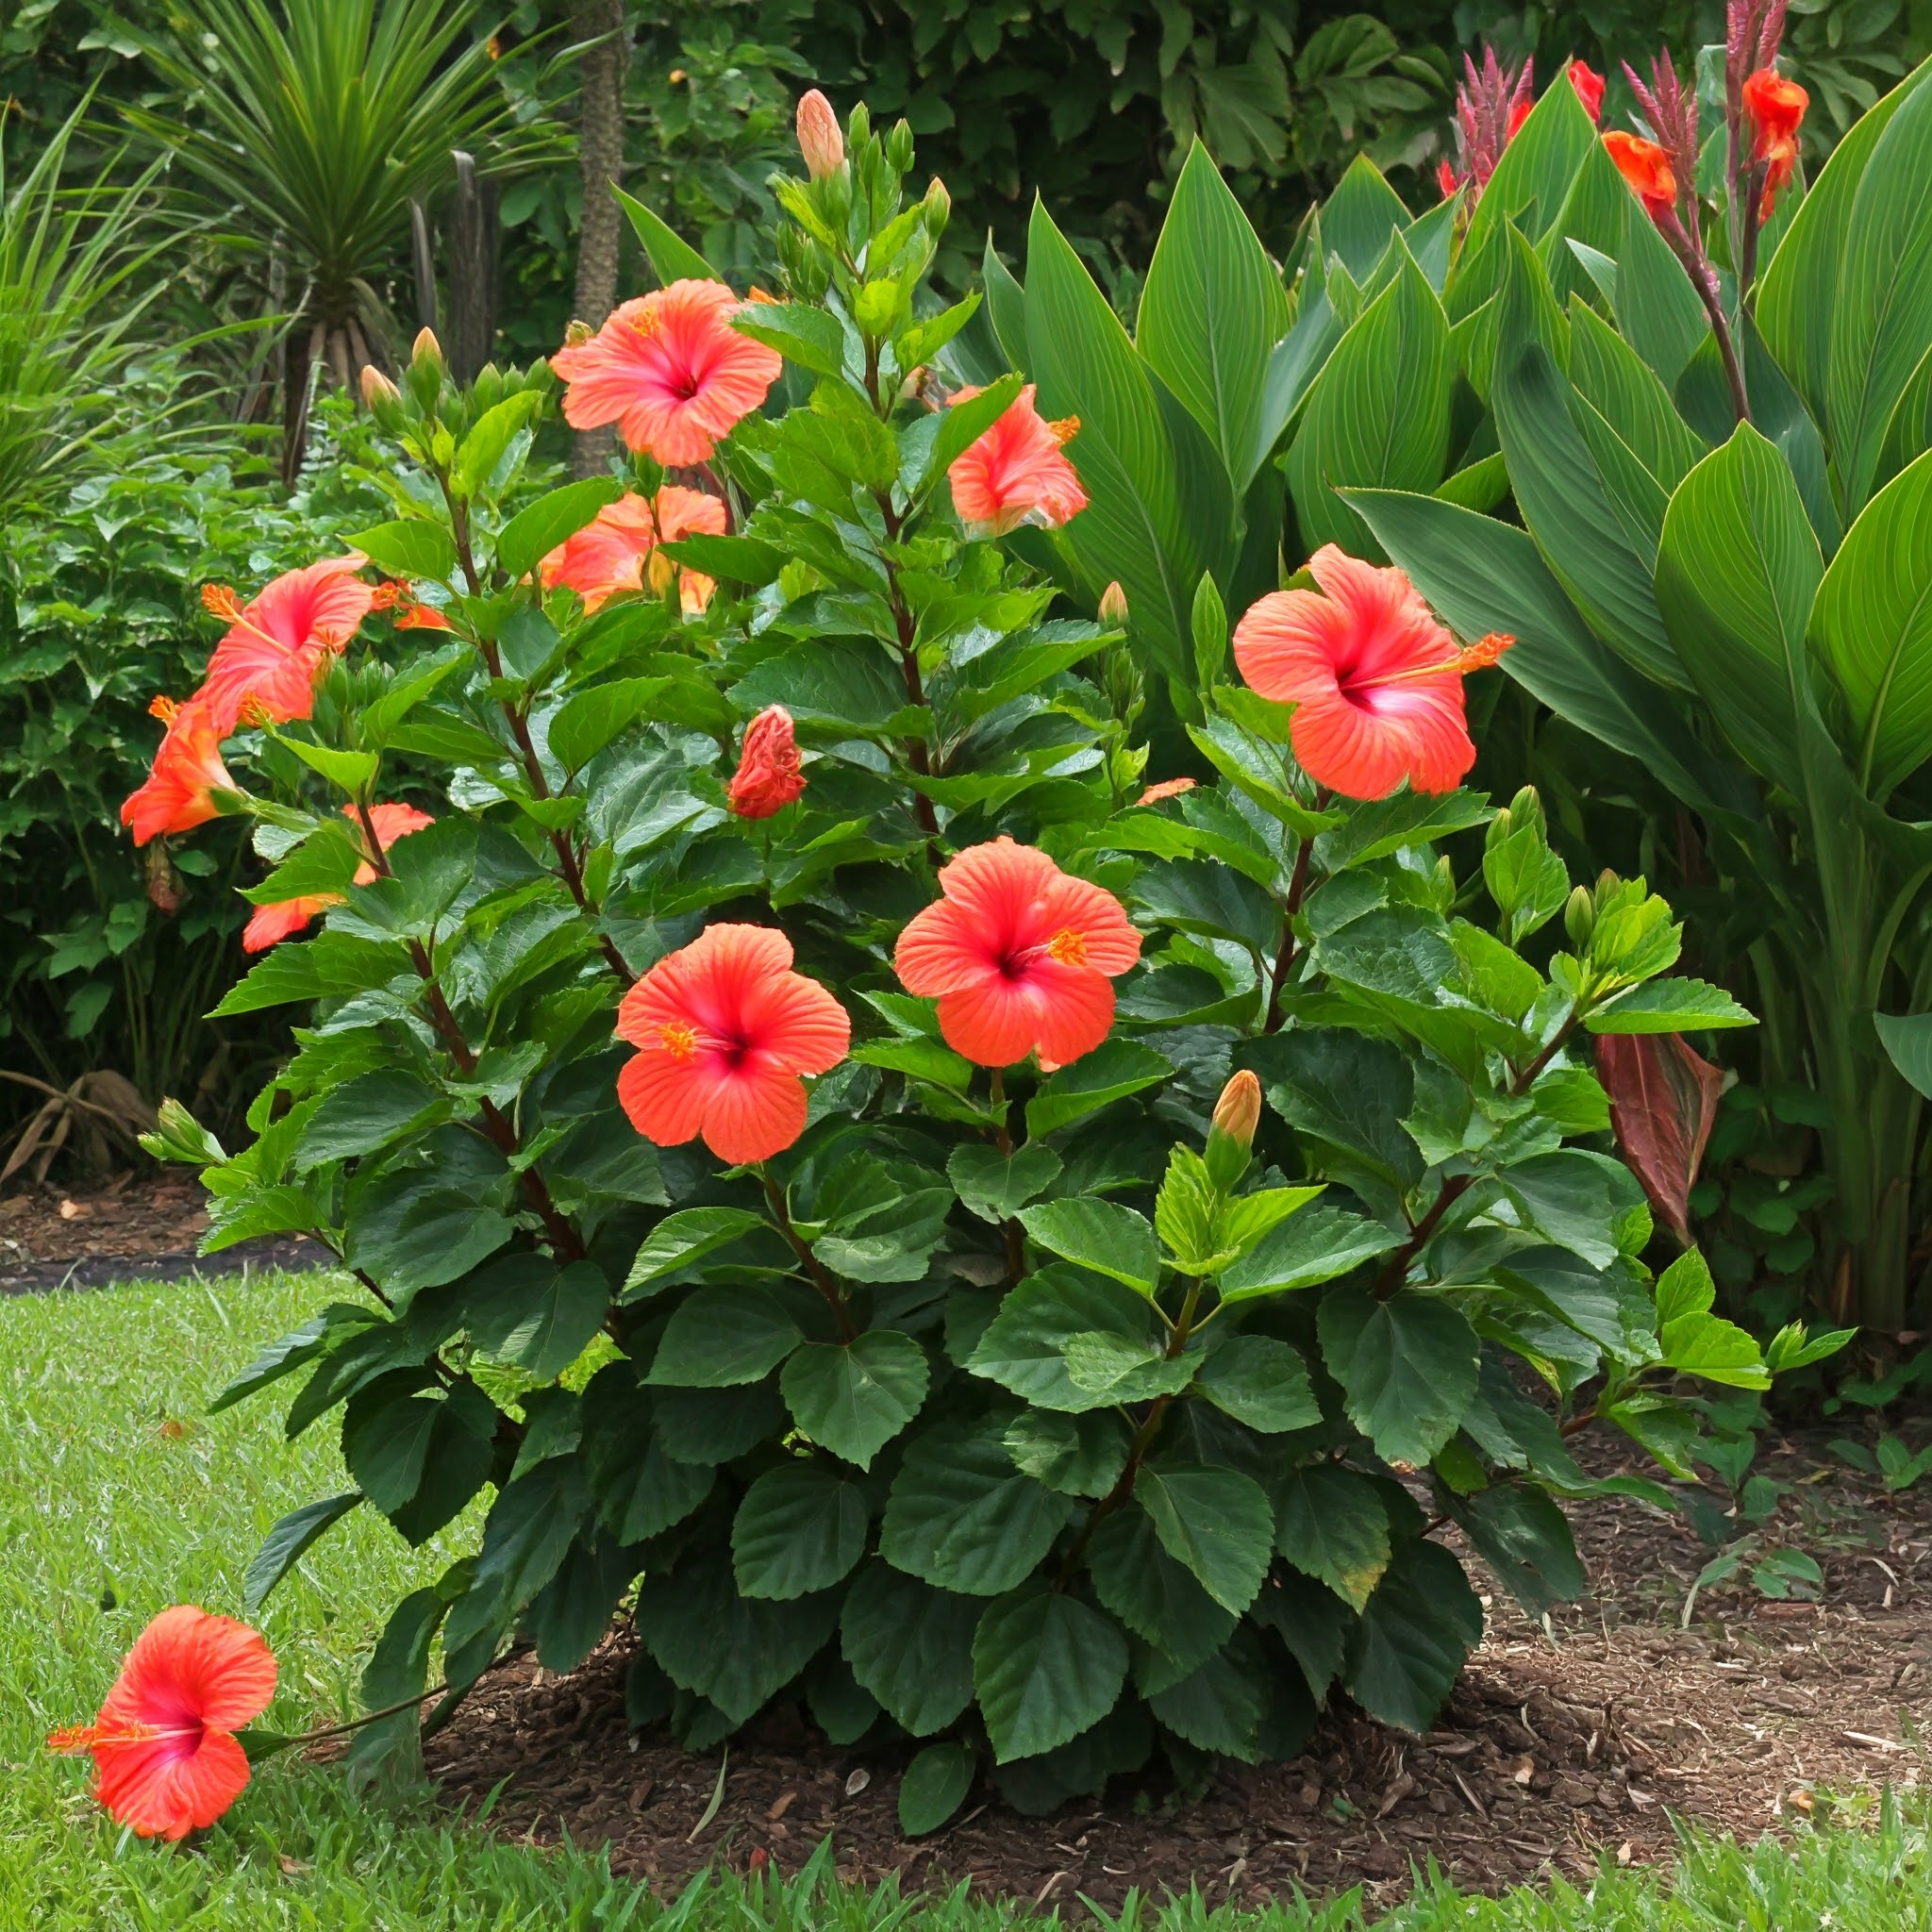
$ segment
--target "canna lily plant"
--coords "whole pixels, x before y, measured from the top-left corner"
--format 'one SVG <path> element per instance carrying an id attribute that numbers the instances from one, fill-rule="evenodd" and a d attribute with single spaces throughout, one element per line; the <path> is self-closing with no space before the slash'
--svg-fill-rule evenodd
<path id="1" fill-rule="evenodd" d="M 1222 645 L 1216 612 L 1246 609 L 1330 545 L 1367 562 L 1395 561 L 1460 637 L 1513 636 L 1500 668 L 1547 709 L 1608 748 L 1600 778 L 1573 787 L 1638 801 L 1646 850 L 1666 855 L 1702 908 L 1695 946 L 1765 1022 L 1750 1054 L 1766 1082 L 1817 1088 L 1830 1110 L 1814 1299 L 1837 1317 L 1891 1332 L 1907 1326 L 1928 1208 L 1924 1096 L 1932 1091 L 1926 764 L 1932 714 L 1922 703 L 1932 425 L 1932 192 L 1924 68 L 1871 110 L 1806 193 L 1801 166 L 1806 93 L 1780 67 L 1784 11 L 1774 0 L 1734 0 L 1706 100 L 1663 60 L 1627 78 L 1640 125 L 1604 127 L 1604 79 L 1577 61 L 1537 98 L 1526 71 L 1469 64 L 1441 206 L 1416 214 L 1360 159 L 1276 267 L 1200 147 L 1182 170 L 1130 335 L 1040 206 L 1023 276 L 987 260 L 991 331 L 966 338 L 977 379 L 1007 366 L 1026 375 L 1047 415 L 1078 417 L 1087 515 L 1016 542 L 1087 608 L 1113 582 L 1131 603 L 1131 646 L 1155 678 L 1151 731 L 1165 759 L 1187 759 Z M 1690 1120 L 1656 1124 L 1677 1146 L 1702 1145 Z"/>
<path id="2" fill-rule="evenodd" d="M 1676 975 L 1680 927 L 1641 878 L 1573 886 L 1528 791 L 1501 811 L 1459 785 L 1476 757 L 1466 687 L 1524 645 L 1457 636 L 1397 569 L 1336 554 L 1229 625 L 1209 598 L 1191 612 L 1201 778 L 1152 765 L 1131 587 L 1091 619 L 1024 558 L 1100 514 L 1110 444 L 1007 373 L 974 388 L 962 341 L 978 298 L 939 308 L 924 281 L 949 211 L 942 186 L 908 199 L 912 139 L 855 110 L 836 143 L 807 102 L 804 178 L 782 178 L 784 286 L 741 301 L 648 210 L 634 215 L 661 287 L 540 370 L 453 386 L 431 338 L 372 406 L 399 445 L 393 519 L 353 540 L 375 583 L 355 626 L 270 622 L 287 589 L 236 606 L 260 656 L 234 708 L 191 694 L 172 720 L 136 833 L 175 839 L 219 812 L 253 815 L 263 907 L 308 908 L 224 1003 L 229 1012 L 303 1002 L 308 1016 L 231 1155 L 171 1102 L 153 1148 L 204 1171 L 213 1251 L 268 1230 L 311 1231 L 340 1256 L 347 1287 L 240 1375 L 220 1405 L 292 1386 L 288 1429 L 337 1426 L 351 1484 L 276 1524 L 249 1571 L 248 1610 L 358 1507 L 421 1545 L 481 1497 L 476 1544 L 397 1607 L 370 1663 L 353 1763 L 370 1773 L 517 1644 L 568 1671 L 622 1623 L 631 1719 L 707 1749 L 776 1702 L 802 1707 L 829 1738 L 902 1746 L 906 1829 L 936 1828 L 985 1776 L 1010 1804 L 1043 1811 L 1150 1761 L 1291 1757 L 1331 1697 L 1425 1730 L 1482 1629 L 1482 1607 L 1446 1526 L 1533 1607 L 1583 1588 L 1562 1503 L 1598 1490 L 1569 1446 L 1587 1426 L 1622 1432 L 1680 1473 L 1702 1427 L 1704 1385 L 1754 1389 L 1820 1348 L 1794 1328 L 1765 1351 L 1721 1316 L 1696 1253 L 1651 1279 L 1648 1205 L 1611 1145 L 1590 1040 L 1749 1024 L 1720 990 Z M 560 376 L 564 418 L 614 420 L 626 448 L 614 472 L 500 508 Z M 672 491 L 716 505 L 672 525 Z"/>

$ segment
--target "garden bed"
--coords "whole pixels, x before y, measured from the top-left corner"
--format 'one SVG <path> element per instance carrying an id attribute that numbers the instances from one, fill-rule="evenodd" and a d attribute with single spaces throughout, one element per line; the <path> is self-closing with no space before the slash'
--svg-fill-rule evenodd
<path id="1" fill-rule="evenodd" d="M 446 1797 L 472 1808 L 502 1783 L 491 1822 L 515 1835 L 610 1846 L 613 1869 L 673 1885 L 715 1858 L 742 1869 L 764 1857 L 791 1872 L 830 1830 L 843 1876 L 871 1880 L 898 1870 L 910 1885 L 970 1878 L 976 1890 L 1049 1902 L 1084 1894 L 1112 1908 L 1127 1890 L 1201 1887 L 1214 1902 L 1366 1884 L 1384 1905 L 1406 1889 L 1410 1861 L 1433 1859 L 1464 1885 L 1493 1890 L 1550 1868 L 1585 1877 L 1602 1857 L 1649 1862 L 1674 1853 L 1673 1812 L 1747 1840 L 1866 1789 L 1923 1780 L 1926 1758 L 1913 1740 L 1932 1720 L 1932 1485 L 1887 1498 L 1824 1456 L 1824 1440 L 1777 1446 L 1765 1470 L 1788 1485 L 1783 1534 L 1822 1564 L 1822 1600 L 1768 1602 L 1732 1582 L 1700 1592 L 1688 1630 L 1679 1627 L 1684 1599 L 1710 1554 L 1685 1524 L 1617 1498 L 1581 1506 L 1575 1523 L 1594 1593 L 1553 1615 L 1548 1638 L 1502 1596 L 1488 1598 L 1490 1632 L 1435 1731 L 1419 1740 L 1345 1710 L 1330 1710 L 1304 1757 L 1283 1766 L 1224 1768 L 1193 1804 L 1154 1784 L 1117 1779 L 1104 1803 L 1076 1804 L 1045 1820 L 1017 1816 L 980 1789 L 955 1824 L 924 1840 L 904 1840 L 895 1817 L 901 1754 L 888 1747 L 826 1748 L 795 1716 L 770 1716 L 730 1752 L 721 1808 L 697 1831 L 718 1780 L 718 1757 L 687 1755 L 658 1733 L 631 1738 L 622 1709 L 629 1638 L 616 1638 L 574 1675 L 546 1680 L 526 1662 L 508 1666 L 475 1696 L 429 1753 Z"/>

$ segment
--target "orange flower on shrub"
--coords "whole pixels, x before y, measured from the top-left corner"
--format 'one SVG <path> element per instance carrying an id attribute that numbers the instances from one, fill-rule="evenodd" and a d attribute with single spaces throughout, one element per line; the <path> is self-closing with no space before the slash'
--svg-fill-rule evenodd
<path id="1" fill-rule="evenodd" d="M 1088 498 L 1074 466 L 1061 448 L 1079 432 L 1077 416 L 1051 423 L 1041 417 L 1035 405 L 1036 386 L 1028 383 L 1003 414 L 948 467 L 955 507 L 969 531 L 979 536 L 1000 536 L 1026 523 L 1054 529 L 1087 508 Z M 952 395 L 954 407 L 981 392 L 970 385 Z"/>
<path id="2" fill-rule="evenodd" d="M 718 440 L 760 405 L 783 368 L 779 354 L 730 328 L 729 316 L 740 303 L 725 283 L 687 278 L 620 306 L 592 337 L 568 345 L 551 357 L 551 366 L 567 384 L 563 414 L 573 428 L 587 429 L 615 423 L 625 444 L 668 467 L 708 461 Z"/>
<path id="3" fill-rule="evenodd" d="M 1795 170 L 1798 154 L 1798 131 L 1808 104 L 1807 90 L 1768 67 L 1750 74 L 1742 84 L 1743 105 L 1755 130 L 1754 160 L 1768 169 L 1758 216 L 1760 223 L 1771 219 L 1778 193 L 1788 185 Z"/>
<path id="4" fill-rule="evenodd" d="M 1633 192 L 1637 194 L 1653 221 L 1675 208 L 1678 187 L 1669 155 L 1658 143 L 1615 129 L 1603 137 L 1605 148 Z"/>
<path id="5" fill-rule="evenodd" d="M 1496 635 L 1460 652 L 1399 568 L 1380 568 L 1349 557 L 1331 543 L 1317 552 L 1308 566 L 1320 589 L 1269 592 L 1252 607 L 1235 629 L 1234 653 L 1243 678 L 1262 696 L 1295 705 L 1291 729 L 1294 756 L 1315 782 L 1345 797 L 1370 801 L 1391 794 L 1406 778 L 1418 792 L 1453 791 L 1474 762 L 1475 751 L 1466 728 L 1462 675 L 1493 661 L 1512 641 Z"/>
<path id="6" fill-rule="evenodd" d="M 339 894 L 327 893 L 304 896 L 256 906 L 241 940 L 244 952 L 262 952 L 299 930 L 330 907 L 343 902 Z M 380 851 L 387 852 L 397 840 L 434 824 L 433 817 L 403 803 L 380 803 L 369 809 Z M 353 874 L 353 884 L 363 887 L 378 876 L 375 865 L 366 859 Z M 358 814 L 352 803 L 341 809 L 368 848 Z"/>
<path id="7" fill-rule="evenodd" d="M 1600 124 L 1603 99 L 1606 88 L 1606 76 L 1595 72 L 1582 58 L 1574 58 L 1570 62 L 1568 73 L 1572 85 L 1592 124 Z"/>
<path id="8" fill-rule="evenodd" d="M 241 789 L 224 764 L 219 749 L 223 732 L 205 699 L 199 697 L 178 706 L 165 697 L 157 697 L 149 708 L 167 727 L 146 781 L 123 803 L 120 821 L 131 828 L 138 846 L 159 835 L 186 833 L 219 815 L 213 795 L 217 791 L 239 792 Z"/>
<path id="9" fill-rule="evenodd" d="M 615 595 L 646 588 L 660 595 L 675 576 L 678 583 L 681 608 L 688 616 L 703 612 L 716 589 L 715 579 L 653 554 L 658 544 L 695 534 L 724 534 L 726 511 L 721 499 L 701 491 L 666 484 L 653 501 L 630 491 L 601 509 L 592 521 L 543 558 L 539 571 L 545 590 L 562 584 L 576 591 L 591 613 Z"/>
<path id="10" fill-rule="evenodd" d="M 310 717 L 316 677 L 331 654 L 340 653 L 376 602 L 376 590 L 356 575 L 366 559 L 354 553 L 318 562 L 276 577 L 244 606 L 227 586 L 210 585 L 202 591 L 205 607 L 230 625 L 211 657 L 201 693 L 224 735 L 233 730 L 250 699 L 258 701 L 275 723 Z"/>
<path id="11" fill-rule="evenodd" d="M 752 820 L 774 816 L 802 794 L 805 785 L 791 715 L 781 706 L 772 705 L 752 721 L 745 733 L 740 763 L 727 790 L 727 805 L 733 813 Z"/>
<path id="12" fill-rule="evenodd" d="M 1181 795 L 1196 788 L 1197 781 L 1193 777 L 1183 776 L 1150 784 L 1141 795 L 1137 802 L 1140 807 L 1150 807 L 1170 798 Z"/>
<path id="13" fill-rule="evenodd" d="M 808 1100 L 801 1075 L 826 1073 L 843 1058 L 851 1042 L 849 1019 L 829 991 L 791 969 L 794 952 L 784 933 L 763 926 L 722 923 L 709 926 L 691 944 L 660 960 L 626 992 L 619 1008 L 616 1036 L 641 1049 L 618 1074 L 618 1097 L 636 1129 L 658 1145 L 678 1145 L 699 1136 L 718 1158 L 736 1164 L 766 1159 L 791 1145 L 805 1129 Z"/>
<path id="14" fill-rule="evenodd" d="M 939 1027 L 949 1046 L 976 1063 L 1002 1068 L 1036 1052 L 1043 1066 L 1064 1065 L 1097 1047 L 1110 1032 L 1116 1004 L 1110 978 L 1130 970 L 1140 956 L 1141 939 L 1117 898 L 1097 885 L 1064 874 L 1047 854 L 1002 837 L 959 852 L 938 874 L 942 897 L 915 915 L 899 936 L 893 961 L 902 984 L 916 996 L 937 996 Z"/>
<path id="15" fill-rule="evenodd" d="M 141 1835 L 175 1840 L 214 1823 L 244 1790 L 250 1774 L 247 1757 L 234 1734 L 261 1713 L 274 1696 L 276 1664 L 260 1634 L 246 1625 L 192 1606 L 176 1606 L 156 1617 L 137 1639 L 94 1723 L 56 1732 L 48 1740 L 49 1749 L 67 1755 L 92 1754 L 96 1771 L 95 1795 L 110 1815 Z"/>

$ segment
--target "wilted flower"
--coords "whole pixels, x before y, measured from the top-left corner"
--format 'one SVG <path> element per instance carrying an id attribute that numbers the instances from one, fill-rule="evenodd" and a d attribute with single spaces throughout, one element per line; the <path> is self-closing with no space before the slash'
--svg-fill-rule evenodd
<path id="1" fill-rule="evenodd" d="M 1234 653 L 1242 676 L 1261 696 L 1296 705 L 1290 730 L 1295 757 L 1315 782 L 1345 797 L 1370 801 L 1386 796 L 1406 780 L 1419 792 L 1453 791 L 1474 762 L 1475 751 L 1466 727 L 1462 678 L 1467 672 L 1493 663 L 1512 640 L 1493 635 L 1459 651 L 1400 569 L 1377 567 L 1347 556 L 1331 543 L 1316 553 L 1307 565 L 1320 589 L 1271 592 L 1254 604 L 1234 631 Z"/>
<path id="2" fill-rule="evenodd" d="M 938 874 L 942 897 L 915 915 L 899 935 L 894 966 L 908 992 L 938 997 L 939 1026 L 949 1046 L 978 1064 L 1004 1067 L 1037 1052 L 1043 1066 L 1065 1064 L 1098 1047 L 1111 1028 L 1116 1003 L 1110 978 L 1130 970 L 1140 956 L 1141 941 L 1119 900 L 1097 885 L 1064 874 L 1047 854 L 1002 837 L 958 853 Z"/>
<path id="3" fill-rule="evenodd" d="M 727 790 L 727 805 L 733 813 L 748 819 L 770 818 L 796 800 L 806 786 L 791 715 L 782 706 L 773 705 L 758 715 L 745 731 L 740 763 Z"/>
<path id="4" fill-rule="evenodd" d="M 581 343 L 568 344 L 551 358 L 551 366 L 567 384 L 563 408 L 567 423 L 581 430 L 615 423 L 626 445 L 671 468 L 708 461 L 718 440 L 760 405 L 783 368 L 780 355 L 733 329 L 728 321 L 739 301 L 724 282 L 688 278 L 620 306 L 594 335 Z"/>
<path id="5" fill-rule="evenodd" d="M 47 1740 L 50 1750 L 68 1755 L 91 1754 L 96 1768 L 95 1795 L 110 1815 L 141 1836 L 176 1840 L 216 1822 L 246 1787 L 250 1774 L 246 1754 L 234 1733 L 261 1713 L 273 1697 L 277 1674 L 274 1657 L 257 1630 L 192 1606 L 176 1606 L 156 1617 L 137 1639 L 94 1723 L 56 1732 Z"/>
<path id="6" fill-rule="evenodd" d="M 850 1021 L 824 987 L 791 970 L 794 952 L 784 933 L 762 926 L 723 923 L 708 927 L 693 942 L 658 962 L 625 996 L 619 1010 L 616 1036 L 641 1049 L 618 1074 L 618 1096 L 635 1128 L 657 1145 L 678 1145 L 701 1135 L 716 1158 L 735 1164 L 765 1159 L 794 1143 L 806 1126 L 808 1100 L 801 1075 L 826 1073 L 844 1057 L 850 1042 Z"/>
<path id="7" fill-rule="evenodd" d="M 845 164 L 844 140 L 836 116 L 824 93 L 813 88 L 800 99 L 796 112 L 796 131 L 799 147 L 810 178 L 816 181 L 831 175 Z"/>
<path id="8" fill-rule="evenodd" d="M 1197 781 L 1192 777 L 1181 776 L 1148 785 L 1136 803 L 1141 807 L 1148 807 L 1196 789 Z"/>

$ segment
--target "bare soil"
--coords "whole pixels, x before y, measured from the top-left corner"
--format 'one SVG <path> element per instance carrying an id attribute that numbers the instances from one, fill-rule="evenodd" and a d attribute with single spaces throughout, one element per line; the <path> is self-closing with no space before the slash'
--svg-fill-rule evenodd
<path id="1" fill-rule="evenodd" d="M 970 1878 L 975 1890 L 1043 1902 L 1087 1895 L 1111 1909 L 1130 1887 L 1258 1901 L 1298 1886 L 1321 1895 L 1361 1882 L 1383 1907 L 1407 1890 L 1411 1864 L 1433 1859 L 1464 1885 L 1492 1890 L 1554 1869 L 1586 1878 L 1606 1854 L 1625 1863 L 1669 1857 L 1674 1814 L 1744 1839 L 1926 1777 L 1932 1714 L 1932 1481 L 1891 1498 L 1823 1451 L 1823 1439 L 1775 1444 L 1758 1466 L 1789 1485 L 1776 1534 L 1819 1560 L 1825 1581 L 1818 1601 L 1765 1601 L 1745 1578 L 1702 1590 L 1681 1628 L 1689 1591 L 1711 1554 L 1684 1521 L 1621 1498 L 1582 1505 L 1575 1523 L 1593 1593 L 1535 1625 L 1500 1591 L 1486 1596 L 1490 1631 L 1435 1731 L 1418 1740 L 1337 1704 L 1324 1717 L 1307 1753 L 1285 1766 L 1219 1768 L 1203 1793 L 1178 1793 L 1147 1774 L 1046 1820 L 1017 1816 L 982 1787 L 954 1824 L 924 1840 L 904 1840 L 895 1815 L 906 1746 L 828 1747 L 793 1710 L 771 1714 L 731 1747 L 721 1809 L 691 1838 L 718 1783 L 719 1756 L 691 1757 L 661 1734 L 626 1731 L 622 1681 L 635 1638 L 619 1632 L 580 1671 L 558 1680 L 518 1661 L 488 1679 L 428 1752 L 445 1798 L 471 1808 L 503 1787 L 490 1816 L 498 1828 L 541 1841 L 608 1842 L 614 1869 L 672 1885 L 710 1862 L 793 1870 L 830 1831 L 842 1874 L 862 1881 L 899 1872 L 910 1888 Z"/>
<path id="2" fill-rule="evenodd" d="M 333 1258 L 317 1243 L 294 1236 L 248 1241 L 208 1258 L 198 1256 L 198 1241 L 208 1226 L 207 1196 L 195 1174 L 183 1167 L 140 1173 L 125 1171 L 99 1183 L 41 1186 L 16 1180 L 0 1198 L 0 1294 L 101 1286 L 126 1280 L 172 1280 L 192 1273 L 217 1275 L 273 1266 L 298 1268 L 328 1264 Z"/>

